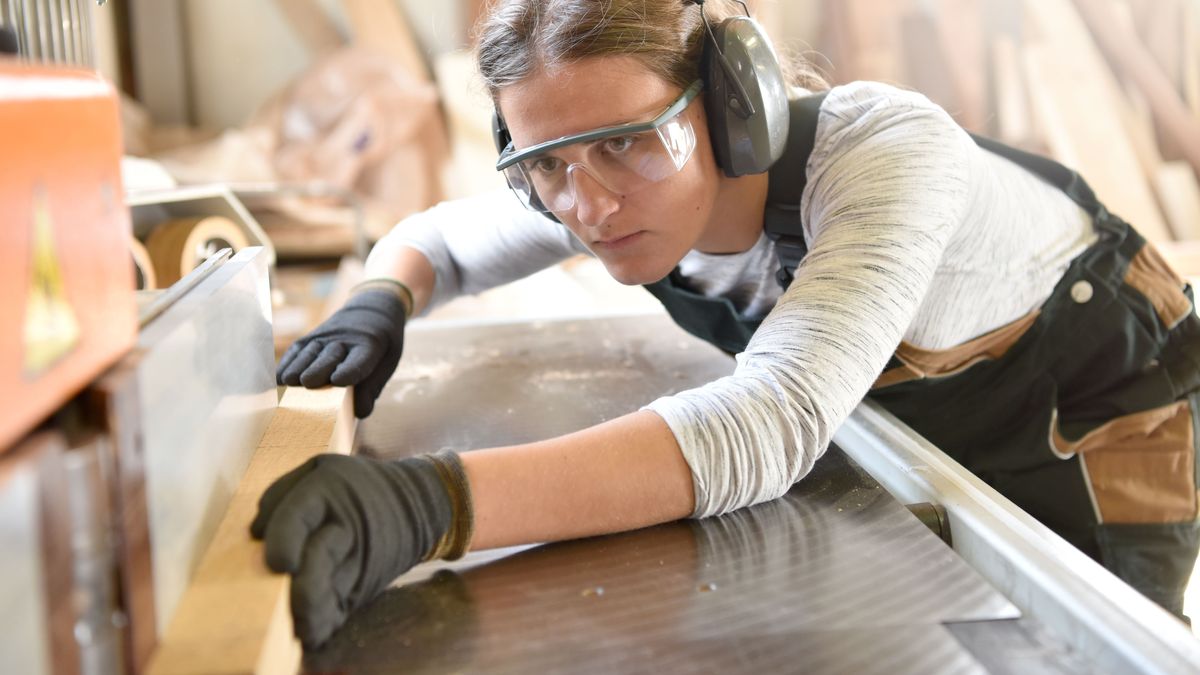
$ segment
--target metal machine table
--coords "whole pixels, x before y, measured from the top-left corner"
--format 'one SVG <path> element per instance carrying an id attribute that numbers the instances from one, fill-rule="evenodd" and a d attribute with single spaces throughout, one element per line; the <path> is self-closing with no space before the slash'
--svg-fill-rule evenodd
<path id="1" fill-rule="evenodd" d="M 306 657 L 306 668 L 314 672 L 688 672 L 939 673 L 1088 671 L 1083 659 L 1027 618 L 838 448 L 832 446 L 811 474 L 780 499 L 716 518 L 683 521 L 605 537 L 471 554 L 459 562 L 422 565 L 400 579 L 385 595 L 353 617 L 325 648 Z M 699 385 L 732 372 L 733 359 L 678 330 L 662 315 L 568 321 L 441 326 L 416 324 L 410 329 L 404 362 L 359 433 L 364 452 L 395 458 L 448 447 L 465 450 L 543 439 L 630 412 L 659 396 Z"/>

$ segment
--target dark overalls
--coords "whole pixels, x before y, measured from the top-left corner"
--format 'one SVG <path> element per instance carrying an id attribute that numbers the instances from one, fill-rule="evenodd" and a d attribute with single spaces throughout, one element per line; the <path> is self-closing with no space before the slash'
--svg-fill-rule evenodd
<path id="1" fill-rule="evenodd" d="M 868 395 L 1008 498 L 1160 605 L 1182 617 L 1183 593 L 1197 556 L 1199 468 L 1195 458 L 1200 429 L 1200 317 L 1194 313 L 1192 291 L 1132 227 L 1105 209 L 1079 175 L 1057 163 L 976 136 L 978 145 L 1013 161 L 1058 187 L 1092 216 L 1098 240 L 1074 260 L 1045 303 L 1026 317 L 949 350 L 929 351 L 902 343 Z M 793 102 L 788 152 L 772 169 L 766 229 L 782 254 L 780 282 L 785 288 L 804 253 L 799 214 L 799 195 L 816 125 L 820 96 Z M 707 298 L 689 290 L 677 270 L 663 280 L 647 286 L 681 327 L 729 352 L 742 352 L 763 317 L 743 317 L 726 298 Z"/>

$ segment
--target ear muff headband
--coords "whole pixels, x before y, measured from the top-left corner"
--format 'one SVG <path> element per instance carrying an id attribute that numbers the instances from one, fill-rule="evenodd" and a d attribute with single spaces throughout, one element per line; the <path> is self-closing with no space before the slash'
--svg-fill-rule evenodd
<path id="1" fill-rule="evenodd" d="M 728 17 L 713 27 L 703 12 L 703 0 L 692 0 L 699 7 L 705 26 L 705 45 L 700 70 L 706 86 L 706 116 L 715 157 L 725 174 L 732 177 L 765 172 L 781 156 L 786 147 L 789 118 L 787 87 L 778 59 L 765 32 L 750 16 L 744 2 L 737 0 L 746 12 L 745 16 Z"/>

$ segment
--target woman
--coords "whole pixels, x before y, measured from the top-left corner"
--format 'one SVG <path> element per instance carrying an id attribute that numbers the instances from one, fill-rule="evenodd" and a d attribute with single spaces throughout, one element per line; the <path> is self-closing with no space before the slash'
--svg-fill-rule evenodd
<path id="1" fill-rule="evenodd" d="M 739 355 L 735 374 L 575 434 L 526 445 L 381 462 L 355 457 L 321 457 L 288 474 L 266 492 L 252 532 L 265 539 L 268 564 L 294 576 L 292 604 L 298 635 L 309 645 L 322 643 L 350 611 L 420 560 L 461 555 L 463 551 L 627 530 L 681 518 L 711 516 L 778 497 L 805 475 L 853 407 L 868 393 L 1038 518 L 1177 615 L 1198 543 L 1193 413 L 1200 380 L 1200 341 L 1189 290 L 1129 226 L 1103 209 L 1079 177 L 1056 164 L 967 136 L 943 111 L 918 94 L 868 82 L 829 90 L 814 109 L 811 147 L 768 171 L 730 171 L 742 145 L 726 146 L 722 133 L 741 118 L 736 101 L 717 111 L 726 94 L 703 101 L 698 91 L 732 72 L 704 47 L 718 38 L 708 25 L 740 11 L 713 0 L 699 7 L 685 0 L 507 0 L 496 7 L 479 36 L 479 65 L 502 122 L 500 163 L 518 199 L 505 192 L 443 204 L 404 221 L 372 250 L 366 281 L 339 312 L 291 348 L 279 365 L 281 384 L 355 386 L 356 414 L 366 416 L 400 358 L 405 319 L 460 293 L 473 293 L 526 275 L 581 251 L 592 254 L 623 284 L 646 284 L 684 327 Z M 803 186 L 790 217 L 803 235 L 794 271 L 781 256 L 787 239 L 768 236 L 779 183 Z"/>

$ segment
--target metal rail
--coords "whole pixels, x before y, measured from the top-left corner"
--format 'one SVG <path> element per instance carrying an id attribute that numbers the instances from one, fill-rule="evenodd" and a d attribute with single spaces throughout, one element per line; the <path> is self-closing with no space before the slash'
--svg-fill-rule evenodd
<path id="1" fill-rule="evenodd" d="M 1200 670 L 1200 643 L 1186 626 L 1010 502 L 875 403 L 867 401 L 858 407 L 834 437 L 835 442 L 898 499 L 909 502 L 931 502 L 942 505 L 949 515 L 955 551 L 1017 606 L 1094 660 L 1107 672 L 1136 673 L 1185 673 Z"/>

